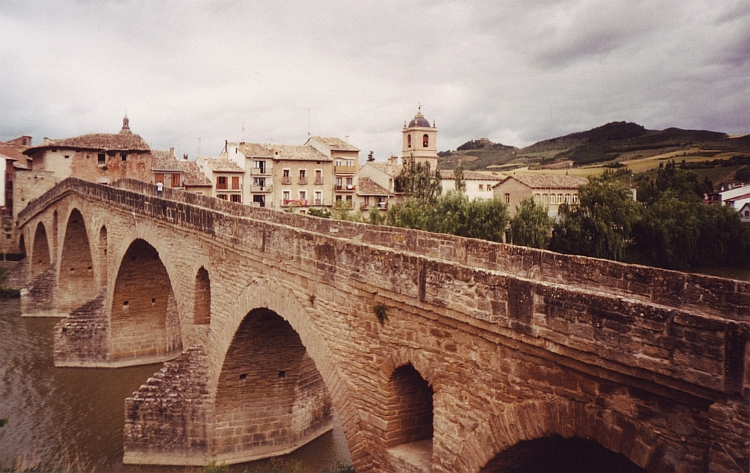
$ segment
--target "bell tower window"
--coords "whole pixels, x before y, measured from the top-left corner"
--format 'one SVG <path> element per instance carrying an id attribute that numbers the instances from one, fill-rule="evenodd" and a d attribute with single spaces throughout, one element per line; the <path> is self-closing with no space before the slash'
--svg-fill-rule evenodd
<path id="1" fill-rule="evenodd" d="M 407 147 L 410 148 L 412 147 L 412 139 L 411 135 L 407 135 Z"/>
<path id="2" fill-rule="evenodd" d="M 426 134 L 424 134 L 423 137 L 423 147 L 427 148 L 429 145 L 429 136 Z"/>

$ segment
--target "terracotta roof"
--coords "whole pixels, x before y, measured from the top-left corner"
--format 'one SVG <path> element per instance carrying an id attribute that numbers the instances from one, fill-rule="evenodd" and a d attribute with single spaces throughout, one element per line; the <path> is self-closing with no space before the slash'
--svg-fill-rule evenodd
<path id="1" fill-rule="evenodd" d="M 314 140 L 324 145 L 332 150 L 343 151 L 361 151 L 355 147 L 343 140 L 339 138 L 335 137 L 326 137 L 314 136 L 310 138 L 309 137 L 308 142 Z"/>
<path id="2" fill-rule="evenodd" d="M 175 158 L 171 150 L 152 150 L 152 170 L 157 171 L 184 171 L 184 163 L 187 161 L 180 161 Z"/>
<path id="3" fill-rule="evenodd" d="M 209 178 L 204 175 L 195 161 L 183 161 L 184 168 L 183 179 L 183 185 L 187 187 L 212 187 L 212 183 Z"/>
<path id="4" fill-rule="evenodd" d="M 235 146 L 247 157 L 264 157 L 273 158 L 273 152 L 265 146 L 261 144 L 255 143 L 229 143 L 230 146 Z"/>
<path id="5" fill-rule="evenodd" d="M 217 172 L 243 172 L 244 174 L 244 170 L 240 167 L 233 161 L 227 158 L 223 157 L 200 157 L 212 171 Z"/>
<path id="6" fill-rule="evenodd" d="M 30 155 L 40 150 L 52 148 L 66 148 L 75 149 L 98 150 L 135 151 L 149 151 L 150 149 L 146 143 L 138 134 L 88 134 L 75 137 L 57 140 L 48 140 L 44 143 L 40 145 L 34 146 L 25 151 L 24 154 Z"/>
<path id="7" fill-rule="evenodd" d="M 384 188 L 370 179 L 365 177 L 361 177 L 358 184 L 357 191 L 358 195 L 391 196 L 391 194 L 388 190 Z"/>
<path id="8" fill-rule="evenodd" d="M 504 177 L 495 176 L 479 172 L 473 171 L 466 171 L 466 169 L 463 173 L 465 180 L 477 180 L 494 181 L 499 182 L 505 179 Z M 440 170 L 442 180 L 453 180 L 455 177 L 453 170 Z"/>
<path id="9" fill-rule="evenodd" d="M 561 175 L 524 174 L 511 175 L 496 185 L 501 184 L 509 179 L 514 179 L 532 188 L 547 189 L 572 189 L 577 188 L 584 184 L 588 183 L 588 179 L 579 176 Z"/>
<path id="10" fill-rule="evenodd" d="M 393 164 L 386 162 L 369 162 L 362 166 L 372 166 L 377 169 L 392 177 L 398 177 L 400 173 L 403 166 L 400 164 Z"/>
<path id="11" fill-rule="evenodd" d="M 19 160 L 25 163 L 27 158 L 23 153 L 26 147 L 21 147 L 10 144 L 0 143 L 0 155 L 1 155 L 14 160 Z"/>
<path id="12" fill-rule="evenodd" d="M 273 160 L 288 160 L 311 161 L 332 161 L 332 158 L 320 152 L 311 146 L 301 145 L 270 145 L 269 148 L 273 153 Z"/>

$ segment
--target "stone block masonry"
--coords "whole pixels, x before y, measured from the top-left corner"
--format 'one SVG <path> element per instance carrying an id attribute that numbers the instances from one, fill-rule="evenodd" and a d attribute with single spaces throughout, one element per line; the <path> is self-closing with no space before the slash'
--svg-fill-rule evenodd
<path id="1" fill-rule="evenodd" d="M 750 332 L 750 284 L 409 230 L 332 221 L 258 209 L 167 189 L 160 200 L 148 184 L 124 180 L 111 187 L 69 179 L 34 201 L 18 217 L 26 241 L 31 241 L 40 222 L 51 229 L 52 212 L 60 212 L 62 229 L 75 208 L 83 218 L 90 246 L 98 244 L 101 226 L 106 225 L 107 258 L 93 258 L 94 281 L 111 280 L 103 299 L 105 356 L 109 362 L 144 362 L 157 353 L 174 356 L 157 382 L 148 381 L 129 401 L 125 459 L 140 463 L 198 464 L 214 458 L 237 462 L 294 447 L 325 430 L 333 407 L 338 410 L 357 471 L 479 472 L 516 444 L 556 436 L 591 440 L 648 471 L 728 471 L 736 464 L 747 471 L 750 446 L 748 336 Z M 386 308 L 387 318 L 381 325 L 374 307 Z M 199 396 L 182 382 L 203 386 Z"/>

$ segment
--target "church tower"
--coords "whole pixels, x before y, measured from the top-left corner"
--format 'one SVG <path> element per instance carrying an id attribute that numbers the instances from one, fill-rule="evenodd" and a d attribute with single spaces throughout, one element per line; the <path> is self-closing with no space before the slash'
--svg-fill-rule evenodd
<path id="1" fill-rule="evenodd" d="M 432 170 L 437 169 L 437 162 L 438 158 L 437 153 L 436 139 L 437 129 L 434 122 L 431 127 L 429 122 L 421 112 L 421 105 L 417 113 L 407 126 L 405 122 L 402 132 L 403 137 L 402 156 L 402 161 L 410 156 L 414 156 L 416 162 L 428 162 Z"/>

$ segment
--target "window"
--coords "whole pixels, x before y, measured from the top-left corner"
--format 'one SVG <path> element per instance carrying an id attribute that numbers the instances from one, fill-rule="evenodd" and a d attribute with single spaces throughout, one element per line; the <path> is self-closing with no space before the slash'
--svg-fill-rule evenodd
<path id="1" fill-rule="evenodd" d="M 573 204 L 577 204 L 578 202 L 578 194 L 573 194 Z"/>
<path id="2" fill-rule="evenodd" d="M 537 202 L 541 202 L 541 195 L 538 193 L 537 192 L 534 196 L 535 201 Z"/>
<path id="3" fill-rule="evenodd" d="M 254 195 L 253 198 L 253 203 L 257 204 L 260 207 L 265 207 L 265 195 Z"/>
<path id="4" fill-rule="evenodd" d="M 64 155 L 65 160 L 66 159 L 69 159 L 70 157 L 70 155 L 66 155 L 68 154 Z"/>
<path id="5" fill-rule="evenodd" d="M 322 191 L 315 191 L 315 200 L 314 205 L 323 205 L 323 196 Z"/>
<path id="6" fill-rule="evenodd" d="M 283 177 L 290 177 L 290 169 L 283 169 Z"/>
<path id="7" fill-rule="evenodd" d="M 299 171 L 299 175 L 300 179 L 305 178 L 306 176 L 306 169 L 300 169 Z"/>
<path id="8" fill-rule="evenodd" d="M 106 157 L 105 153 L 98 153 L 98 164 L 101 165 L 107 164 L 106 163 Z"/>
<path id="9" fill-rule="evenodd" d="M 223 200 L 228 200 L 228 196 L 225 194 L 219 194 L 217 197 Z"/>
<path id="10" fill-rule="evenodd" d="M 282 174 L 282 184 L 288 185 L 291 184 L 290 169 L 283 169 Z"/>
<path id="11" fill-rule="evenodd" d="M 176 188 L 181 186 L 181 175 L 179 174 L 172 174 L 171 177 L 171 187 Z"/>
<path id="12" fill-rule="evenodd" d="M 347 190 L 351 190 L 354 188 L 353 183 L 353 178 L 349 177 L 350 178 L 346 178 L 346 186 Z"/>
<path id="13" fill-rule="evenodd" d="M 341 159 L 337 159 L 334 164 L 337 168 L 338 167 L 342 166 L 342 161 Z"/>
<path id="14" fill-rule="evenodd" d="M 510 204 L 510 195 L 509 193 L 505 193 L 504 195 L 506 204 Z"/>
<path id="15" fill-rule="evenodd" d="M 154 178 L 154 182 L 156 183 L 160 182 L 164 183 L 164 174 L 162 173 L 156 173 Z"/>
<path id="16" fill-rule="evenodd" d="M 563 194 L 558 194 L 558 198 L 557 202 L 558 204 L 562 204 L 563 202 Z"/>
<path id="17" fill-rule="evenodd" d="M 412 139 L 411 135 L 407 135 L 407 147 L 410 148 L 412 147 Z"/>
<path id="18" fill-rule="evenodd" d="M 288 205 L 288 202 L 291 200 L 290 191 L 286 190 L 282 192 L 283 198 L 283 203 L 284 205 Z"/>
<path id="19" fill-rule="evenodd" d="M 315 172 L 315 184 L 318 185 L 322 185 L 323 183 L 323 174 L 321 169 L 316 169 Z"/>
<path id="20" fill-rule="evenodd" d="M 232 189 L 238 189 L 240 188 L 239 181 L 239 176 L 232 176 Z"/>
<path id="21" fill-rule="evenodd" d="M 263 160 L 259 160 L 257 161 L 253 161 L 253 169 L 255 169 L 257 174 L 265 174 L 266 164 L 267 163 Z"/>
<path id="22" fill-rule="evenodd" d="M 478 189 L 479 191 L 483 191 L 484 190 L 484 186 L 483 184 L 479 184 Z"/>
<path id="23" fill-rule="evenodd" d="M 571 198 L 570 194 L 566 194 L 565 197 L 565 202 L 566 204 L 570 204 L 570 196 Z"/>
<path id="24" fill-rule="evenodd" d="M 126 161 L 127 157 L 127 153 L 123 152 L 121 154 L 121 159 L 122 161 Z"/>
<path id="25" fill-rule="evenodd" d="M 546 193 L 542 195 L 542 203 L 544 204 L 548 204 L 549 200 L 548 199 L 548 193 L 547 195 Z"/>
<path id="26" fill-rule="evenodd" d="M 343 178 L 339 177 L 336 177 L 336 188 L 338 189 L 342 189 L 343 183 Z"/>
<path id="27" fill-rule="evenodd" d="M 227 189 L 227 177 L 225 176 L 218 176 L 217 179 L 217 186 L 216 184 L 217 189 Z"/>
<path id="28" fill-rule="evenodd" d="M 237 203 L 241 203 L 241 195 L 239 194 L 232 194 L 231 197 L 231 201 Z"/>
<path id="29" fill-rule="evenodd" d="M 303 202 L 306 205 L 306 202 L 304 202 L 307 198 L 307 195 L 305 190 L 300 190 L 299 193 L 299 200 Z"/>
<path id="30" fill-rule="evenodd" d="M 259 178 L 257 177 L 253 179 L 253 187 L 258 187 L 261 189 L 259 190 L 264 190 L 266 178 Z"/>
<path id="31" fill-rule="evenodd" d="M 423 137 L 423 147 L 426 148 L 429 146 L 429 136 L 426 134 L 424 134 Z"/>

